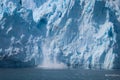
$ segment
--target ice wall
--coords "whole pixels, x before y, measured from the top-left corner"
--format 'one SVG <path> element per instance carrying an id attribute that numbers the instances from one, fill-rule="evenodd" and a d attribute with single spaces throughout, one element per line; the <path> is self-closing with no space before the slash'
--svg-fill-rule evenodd
<path id="1" fill-rule="evenodd" d="M 1 0 L 0 3 L 0 67 L 29 67 L 38 66 L 55 68 L 59 66 L 60 67 L 65 67 L 84 68 L 89 69 L 87 68 L 98 69 L 105 69 L 120 68 L 120 43 L 119 39 L 120 31 L 120 1 L 118 0 Z"/>

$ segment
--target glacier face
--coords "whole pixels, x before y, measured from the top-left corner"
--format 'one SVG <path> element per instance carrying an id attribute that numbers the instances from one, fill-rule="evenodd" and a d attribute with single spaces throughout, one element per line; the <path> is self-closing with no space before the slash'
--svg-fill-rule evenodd
<path id="1" fill-rule="evenodd" d="M 67 67 L 73 67 L 78 68 L 76 67 L 84 68 L 89 69 L 87 68 L 98 69 L 105 69 L 120 68 L 120 27 L 120 0 L 0 0 L 0 67 L 31 67 L 35 66 L 57 68 L 69 66 Z"/>

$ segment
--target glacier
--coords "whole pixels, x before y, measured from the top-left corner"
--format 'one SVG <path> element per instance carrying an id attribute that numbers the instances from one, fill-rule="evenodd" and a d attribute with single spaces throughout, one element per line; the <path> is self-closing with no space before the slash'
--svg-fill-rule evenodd
<path id="1" fill-rule="evenodd" d="M 120 67 L 120 0 L 0 0 L 0 67 L 32 67 L 55 68 L 63 68 L 67 67 L 74 68 L 97 69 L 119 69 Z"/>

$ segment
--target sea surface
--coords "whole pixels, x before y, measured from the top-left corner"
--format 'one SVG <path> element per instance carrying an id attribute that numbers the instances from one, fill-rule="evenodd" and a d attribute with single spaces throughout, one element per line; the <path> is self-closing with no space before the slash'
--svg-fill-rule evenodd
<path id="1" fill-rule="evenodd" d="M 25 69 L 21 68 L 20 69 L 18 68 L 16 69 L 0 69 L 0 80 L 120 80 L 120 70 L 91 70 L 75 69 L 47 69 L 31 68 L 23 68 Z"/>

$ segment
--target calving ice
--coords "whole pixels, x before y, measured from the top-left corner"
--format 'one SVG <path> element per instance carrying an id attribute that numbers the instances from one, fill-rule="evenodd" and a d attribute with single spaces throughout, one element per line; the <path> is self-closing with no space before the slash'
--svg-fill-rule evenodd
<path id="1" fill-rule="evenodd" d="M 116 69 L 120 68 L 120 0 L 0 0 L 0 67 L 36 67 L 34 66 L 49 68 L 64 68 L 69 67 L 73 68 L 98 69 Z"/>

